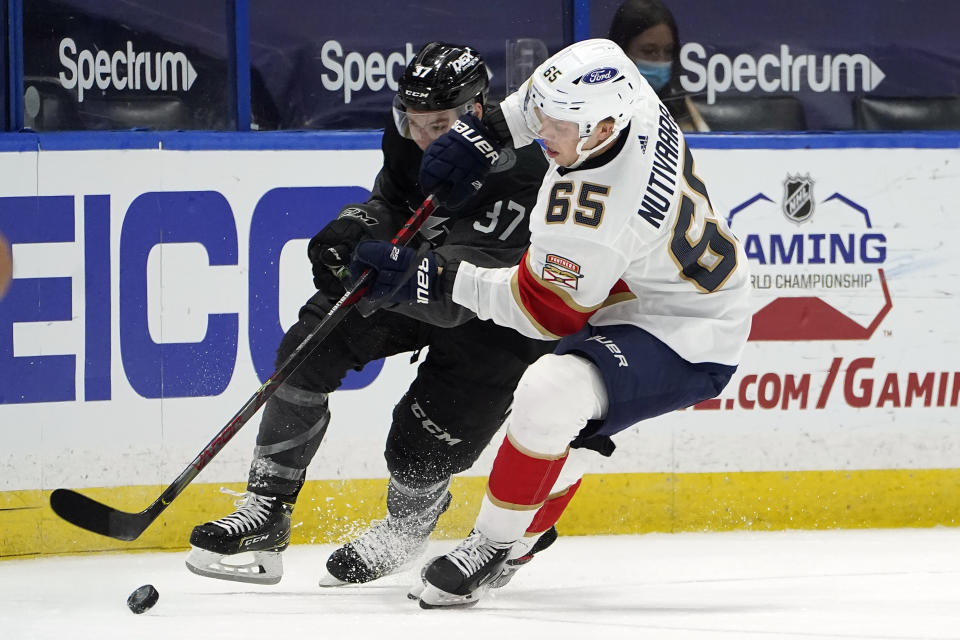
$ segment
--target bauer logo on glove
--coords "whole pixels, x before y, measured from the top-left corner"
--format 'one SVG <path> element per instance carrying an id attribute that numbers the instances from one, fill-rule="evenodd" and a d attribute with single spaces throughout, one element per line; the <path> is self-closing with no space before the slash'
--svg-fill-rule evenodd
<path id="1" fill-rule="evenodd" d="M 449 210 L 460 210 L 471 197 L 481 189 L 492 167 L 500 158 L 500 144 L 473 113 L 465 113 L 457 120 L 449 131 L 439 137 L 426 148 L 421 162 L 420 183 L 424 193 L 432 193 Z"/>
<path id="2" fill-rule="evenodd" d="M 475 147 L 483 156 L 489 160 L 491 167 L 495 164 L 499 158 L 499 152 L 495 150 L 491 142 L 484 138 L 482 134 L 478 132 L 468 124 L 462 120 L 457 120 L 454 124 L 452 128 Z"/>
<path id="3" fill-rule="evenodd" d="M 430 301 L 431 287 L 431 283 L 435 282 L 437 273 L 432 264 L 429 256 L 424 256 L 418 267 L 417 276 L 416 303 L 428 304 Z"/>

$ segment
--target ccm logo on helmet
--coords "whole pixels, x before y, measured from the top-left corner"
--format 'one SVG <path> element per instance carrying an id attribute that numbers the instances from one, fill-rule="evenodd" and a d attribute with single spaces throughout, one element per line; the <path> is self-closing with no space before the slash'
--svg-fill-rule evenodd
<path id="1" fill-rule="evenodd" d="M 582 81 L 586 84 L 598 84 L 609 80 L 615 77 L 618 72 L 617 69 L 611 68 L 601 68 L 590 71 L 582 76 Z"/>
<path id="2" fill-rule="evenodd" d="M 495 164 L 499 157 L 499 153 L 493 149 L 492 145 L 479 133 L 462 121 L 458 120 L 453 124 L 453 129 L 469 142 L 473 143 L 475 147 L 483 156 L 489 160 L 491 165 Z"/>

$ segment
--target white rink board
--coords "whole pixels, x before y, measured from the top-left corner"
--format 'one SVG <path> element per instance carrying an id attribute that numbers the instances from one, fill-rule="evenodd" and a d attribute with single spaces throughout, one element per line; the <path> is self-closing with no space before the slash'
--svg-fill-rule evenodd
<path id="1" fill-rule="evenodd" d="M 758 324 L 781 339 L 750 342 L 739 372 L 714 408 L 680 411 L 619 435 L 617 454 L 596 472 L 697 472 L 960 467 L 956 396 L 960 387 L 957 286 L 960 261 L 949 240 L 960 231 L 954 196 L 960 186 L 957 149 L 697 150 L 694 155 L 718 215 L 731 218 L 732 230 L 755 251 L 751 267 L 758 281 L 757 310 L 793 298 Z M 75 400 L 0 404 L 0 491 L 169 483 L 259 386 L 252 361 L 249 330 L 251 219 L 264 194 L 281 187 L 371 187 L 381 159 L 380 151 L 213 151 L 101 150 L 0 153 L 1 196 L 72 196 L 74 227 L 73 240 L 14 245 L 15 278 L 69 278 L 69 320 L 16 322 L 13 326 L 13 355 L 18 357 L 75 355 Z M 128 344 L 121 313 L 124 218 L 142 193 L 216 191 L 227 201 L 234 225 L 235 255 L 229 263 L 210 267 L 202 244 L 174 242 L 153 248 L 146 262 L 146 321 L 153 342 L 188 343 L 204 339 L 210 314 L 236 314 L 236 365 L 224 392 L 212 396 L 148 399 L 130 382 L 122 351 Z M 308 474 L 311 479 L 386 477 L 381 451 L 393 408 L 415 371 L 404 356 L 392 359 L 369 387 L 335 393 L 332 402 L 334 417 L 326 439 Z M 109 286 L 109 350 L 103 361 L 110 374 L 109 400 L 84 400 L 88 318 L 85 287 L 91 279 Z M 298 306 L 312 291 L 303 238 L 289 241 L 279 257 L 279 318 L 284 329 L 295 320 Z M 93 263 L 109 266 L 109 274 L 87 274 L 86 196 L 109 195 L 109 253 Z M 257 424 L 249 424 L 199 477 L 206 483 L 244 480 Z M 784 212 L 785 182 L 791 176 L 811 179 L 812 215 L 805 221 L 790 220 Z M 810 288 L 811 276 L 830 277 L 836 286 Z M 484 475 L 490 452 L 470 472 Z M 805 331 L 826 332 L 826 338 L 797 337 Z"/>

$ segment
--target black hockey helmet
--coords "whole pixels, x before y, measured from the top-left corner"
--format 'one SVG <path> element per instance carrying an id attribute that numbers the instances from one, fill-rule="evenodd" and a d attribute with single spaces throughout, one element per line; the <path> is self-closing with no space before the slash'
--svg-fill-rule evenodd
<path id="1" fill-rule="evenodd" d="M 489 79 L 486 65 L 477 52 L 468 46 L 436 42 L 432 42 L 423 46 L 408 66 L 399 82 L 398 96 L 405 107 L 424 111 L 432 111 L 456 108 L 473 99 L 482 103 L 489 88 Z"/>
<path id="2" fill-rule="evenodd" d="M 409 138 L 405 110 L 432 111 L 455 109 L 466 112 L 475 102 L 483 102 L 489 88 L 489 74 L 485 63 L 476 51 L 468 46 L 437 42 L 430 42 L 422 47 L 406 68 L 399 82 L 398 91 L 393 104 L 395 121 L 401 134 Z"/>

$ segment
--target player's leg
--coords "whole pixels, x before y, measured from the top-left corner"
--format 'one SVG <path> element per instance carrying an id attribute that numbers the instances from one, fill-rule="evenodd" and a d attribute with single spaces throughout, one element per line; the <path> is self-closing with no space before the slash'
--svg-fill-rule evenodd
<path id="1" fill-rule="evenodd" d="M 391 476 L 388 488 L 386 519 L 376 522 L 365 532 L 333 553 L 327 561 L 327 574 L 321 578 L 321 585 L 367 582 L 401 569 L 421 555 L 439 517 L 450 503 L 449 487 L 451 476 L 471 467 L 499 428 L 510 407 L 513 390 L 527 365 L 551 345 L 542 343 L 527 345 L 504 344 L 510 337 L 492 323 L 472 321 L 454 329 L 432 329 L 428 353 L 407 393 L 396 406 L 384 454 Z"/>
<path id="2" fill-rule="evenodd" d="M 570 453 L 569 443 L 587 421 L 602 416 L 607 406 L 601 378 L 589 362 L 579 356 L 547 354 L 529 367 L 515 390 L 513 411 L 507 423 L 507 433 L 496 457 L 474 530 L 468 538 L 450 553 L 435 559 L 426 566 L 423 576 L 426 588 L 420 595 L 422 606 L 468 606 L 476 603 L 489 586 L 502 575 L 515 544 L 524 545 L 525 534 L 552 493 Z M 575 484 L 579 476 L 568 483 Z"/>
<path id="3" fill-rule="evenodd" d="M 560 481 L 560 474 L 569 455 L 569 442 L 609 454 L 613 450 L 609 437 L 636 422 L 717 396 L 736 368 L 712 363 L 694 364 L 685 361 L 653 336 L 635 327 L 588 327 L 585 331 L 562 342 L 555 355 L 545 356 L 527 371 L 517 390 L 513 417 L 493 467 L 473 535 L 452 552 L 433 561 L 423 573 L 428 586 L 420 598 L 423 607 L 473 605 L 504 565 L 513 545 L 533 523 L 537 513 L 566 481 Z"/>
<path id="4" fill-rule="evenodd" d="M 499 573 L 488 582 L 489 588 L 496 589 L 506 586 L 518 571 L 529 563 L 536 555 L 552 546 L 558 538 L 556 523 L 580 486 L 580 478 L 583 472 L 590 465 L 580 463 L 580 457 L 594 457 L 598 453 L 585 449 L 572 449 L 551 494 L 537 512 L 533 520 L 522 537 L 513 544 Z M 411 587 L 407 597 L 415 600 L 419 599 L 426 585 L 422 571 L 420 580 Z M 571 478 L 577 479 L 571 482 Z"/>
<path id="5" fill-rule="evenodd" d="M 599 454 L 588 449 L 571 449 L 553 489 L 544 504 L 539 509 L 522 537 L 513 544 L 499 573 L 488 582 L 489 588 L 497 589 L 506 586 L 518 571 L 529 563 L 536 555 L 552 546 L 558 538 L 558 533 L 555 525 L 580 486 L 580 479 L 585 469 L 589 468 L 588 459 Z M 410 599 L 419 600 L 426 584 L 421 572 L 421 579 L 413 585 L 408 595 Z"/>
<path id="6" fill-rule="evenodd" d="M 281 553 L 289 543 L 291 513 L 304 480 L 306 469 L 319 447 L 330 419 L 326 395 L 337 388 L 348 371 L 380 357 L 414 348 L 417 334 L 414 322 L 395 314 L 375 314 L 368 319 L 354 313 L 349 322 L 339 324 L 310 356 L 285 382 L 265 404 L 248 477 L 247 491 L 231 515 L 194 527 L 190 540 L 193 550 L 187 560 L 187 566 L 193 572 L 210 577 L 258 583 L 276 583 L 282 575 Z M 323 316 L 327 308 L 325 297 L 319 293 L 303 307 L 299 321 L 287 331 L 278 350 L 278 362 L 284 361 Z M 251 562 L 225 562 L 223 558 L 247 551 L 255 552 Z"/>
<path id="7" fill-rule="evenodd" d="M 517 571 L 528 564 L 534 556 L 550 547 L 558 537 L 556 523 L 572 500 L 580 486 L 583 473 L 591 467 L 599 453 L 591 449 L 579 448 L 571 448 L 561 471 L 545 502 L 537 511 L 532 521 L 520 539 L 515 542 L 511 549 L 500 575 L 490 582 L 490 588 L 500 588 L 509 583 Z"/>

